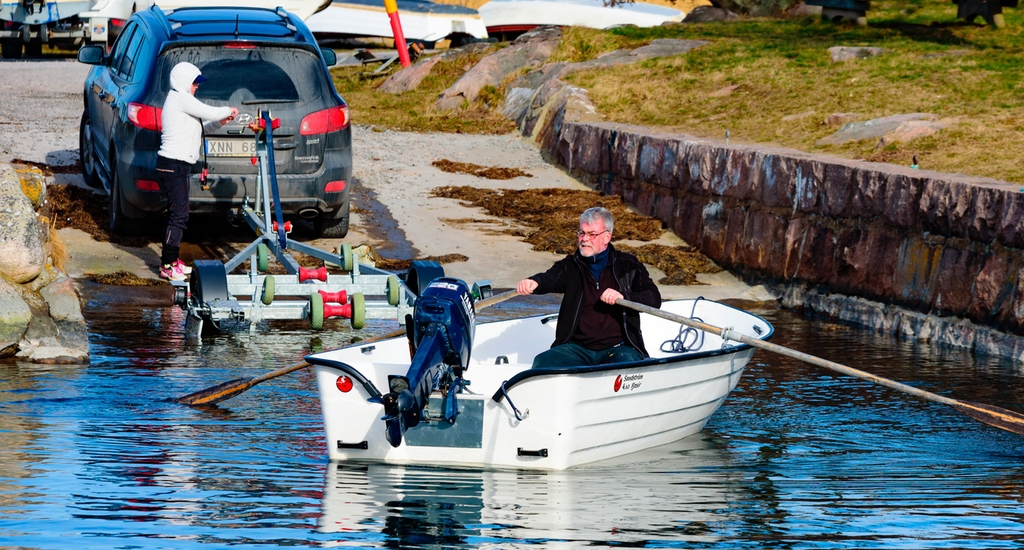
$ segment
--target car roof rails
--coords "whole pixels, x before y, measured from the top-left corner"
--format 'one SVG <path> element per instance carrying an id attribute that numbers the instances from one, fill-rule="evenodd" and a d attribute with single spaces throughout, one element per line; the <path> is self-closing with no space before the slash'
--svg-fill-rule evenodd
<path id="1" fill-rule="evenodd" d="M 157 5 L 155 4 L 151 6 L 150 10 L 156 13 L 156 16 L 164 28 L 165 32 L 167 32 L 169 39 L 176 39 L 175 27 L 172 26 L 165 12 Z"/>
<path id="2" fill-rule="evenodd" d="M 276 13 L 284 19 L 286 24 L 287 28 L 293 32 L 297 32 L 297 29 L 294 25 L 291 18 L 291 14 L 281 6 L 277 6 L 275 10 Z"/>

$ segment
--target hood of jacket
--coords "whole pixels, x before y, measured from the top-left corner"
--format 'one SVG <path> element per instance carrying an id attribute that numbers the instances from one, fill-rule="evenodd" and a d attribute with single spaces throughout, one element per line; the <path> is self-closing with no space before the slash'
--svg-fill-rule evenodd
<path id="1" fill-rule="evenodd" d="M 201 71 L 194 65 L 188 62 L 180 62 L 173 67 L 170 74 L 170 83 L 172 89 L 183 93 L 190 94 L 192 85 L 196 77 L 200 75 Z"/>

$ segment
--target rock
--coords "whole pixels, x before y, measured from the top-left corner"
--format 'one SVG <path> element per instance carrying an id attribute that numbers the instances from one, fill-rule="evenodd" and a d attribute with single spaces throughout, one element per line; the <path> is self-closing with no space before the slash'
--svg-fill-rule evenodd
<path id="1" fill-rule="evenodd" d="M 485 42 L 478 42 L 462 47 L 449 50 L 440 54 L 421 59 L 411 66 L 400 70 L 390 75 L 377 90 L 394 94 L 398 94 L 416 89 L 421 82 L 438 62 L 454 60 L 487 50 L 491 45 Z"/>
<path id="2" fill-rule="evenodd" d="M 647 59 L 681 54 L 709 43 L 705 41 L 674 39 L 655 39 L 650 44 L 631 50 L 617 50 L 605 53 L 592 60 L 575 63 L 552 63 L 519 77 L 508 85 L 504 103 L 501 109 L 503 115 L 515 121 L 527 135 L 532 134 L 535 124 L 529 120 L 545 109 L 544 104 L 548 99 L 556 96 L 561 87 L 567 85 L 561 80 L 566 76 L 578 71 L 638 62 Z M 547 89 L 541 98 L 534 97 L 542 89 Z M 599 116 L 594 113 L 587 120 L 600 120 Z M 559 81 L 553 89 L 549 83 Z M 580 112 L 587 112 L 587 108 L 581 108 Z M 577 95 L 584 92 L 572 92 Z"/>
<path id="3" fill-rule="evenodd" d="M 19 175 L 21 179 L 21 185 L 23 193 L 30 201 L 34 209 L 39 210 L 46 200 L 46 191 L 47 179 L 40 169 L 34 166 L 24 165 L 13 165 L 14 169 Z"/>
<path id="4" fill-rule="evenodd" d="M 787 9 L 784 12 L 787 17 L 797 18 L 802 17 L 820 17 L 822 13 L 822 6 L 808 5 L 802 1 L 794 4 Z"/>
<path id="5" fill-rule="evenodd" d="M 884 54 L 884 49 L 879 47 L 858 47 L 836 46 L 828 49 L 832 63 L 835 63 L 868 58 L 878 56 Z"/>
<path id="6" fill-rule="evenodd" d="M 39 275 L 45 263 L 45 255 L 35 212 L 31 202 L 22 191 L 21 177 L 10 165 L 0 164 L 0 274 L 16 283 L 24 283 L 30 281 Z"/>
<path id="7" fill-rule="evenodd" d="M 85 322 L 81 310 L 81 306 L 78 295 L 71 278 L 65 276 L 58 279 L 41 290 L 40 294 L 49 306 L 50 317 L 55 321 Z"/>
<path id="8" fill-rule="evenodd" d="M 519 121 L 529 108 L 535 90 L 533 88 L 521 87 L 515 87 L 507 90 L 504 98 L 504 102 L 501 108 L 501 114 L 507 118 L 514 121 Z"/>
<path id="9" fill-rule="evenodd" d="M 20 292 L 11 284 L 0 277 L 0 357 L 10 357 L 15 353 L 17 344 L 22 338 L 28 327 L 32 317 L 31 309 L 21 296 Z"/>
<path id="10" fill-rule="evenodd" d="M 464 102 L 472 102 L 476 100 L 481 90 L 488 85 L 498 86 L 508 76 L 525 68 L 538 68 L 551 56 L 561 39 L 561 30 L 556 27 L 540 27 L 520 36 L 511 45 L 483 58 L 450 87 L 442 92 L 435 105 L 439 110 L 448 111 L 461 107 Z"/>
<path id="11" fill-rule="evenodd" d="M 786 116 L 782 117 L 781 121 L 786 122 L 799 120 L 813 116 L 815 113 L 814 109 L 800 113 Z"/>
<path id="12" fill-rule="evenodd" d="M 88 362 L 90 356 L 78 349 L 69 348 L 62 345 L 54 338 L 47 338 L 41 340 L 24 343 L 17 354 L 19 359 L 35 363 L 50 364 L 83 364 Z"/>
<path id="13" fill-rule="evenodd" d="M 684 23 L 696 23 L 711 22 L 733 20 L 737 19 L 738 15 L 726 9 L 712 6 L 697 6 L 688 13 L 683 20 Z"/>
<path id="14" fill-rule="evenodd" d="M 853 113 L 833 113 L 826 117 L 822 124 L 830 127 L 841 126 L 859 119 L 859 116 Z"/>
<path id="15" fill-rule="evenodd" d="M 947 127 L 946 123 L 939 121 L 917 120 L 911 120 L 901 124 L 894 130 L 882 136 L 877 147 L 883 147 L 889 144 L 899 142 L 908 142 L 923 137 L 930 136 Z"/>
<path id="16" fill-rule="evenodd" d="M 859 140 L 880 138 L 885 135 L 896 130 L 903 124 L 907 122 L 924 120 L 933 121 L 937 119 L 936 115 L 925 113 L 911 113 L 879 118 L 861 122 L 851 122 L 846 124 L 833 134 L 817 141 L 815 145 L 836 145 Z"/>
<path id="17" fill-rule="evenodd" d="M 627 54 L 634 59 L 623 59 L 622 62 L 633 62 L 660 57 L 668 57 L 685 53 L 709 43 L 708 41 L 696 40 L 659 38 L 652 41 L 650 44 L 636 48 Z"/>

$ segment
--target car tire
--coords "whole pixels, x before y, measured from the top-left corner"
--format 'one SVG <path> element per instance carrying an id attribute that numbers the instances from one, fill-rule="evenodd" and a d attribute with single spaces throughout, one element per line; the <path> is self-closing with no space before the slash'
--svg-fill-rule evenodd
<path id="1" fill-rule="evenodd" d="M 112 159 L 111 165 L 110 192 L 110 220 L 109 225 L 112 232 L 125 236 L 137 236 L 143 234 L 145 227 L 144 220 L 129 218 L 123 214 L 121 206 L 122 200 L 120 186 L 120 178 L 118 174 L 116 159 Z"/>
<path id="2" fill-rule="evenodd" d="M 346 204 L 346 211 L 341 217 L 334 219 L 319 220 L 316 227 L 319 238 L 343 238 L 347 236 L 349 225 L 350 212 L 348 210 Z"/>
<path id="3" fill-rule="evenodd" d="M 20 39 L 4 39 L 0 44 L 0 52 L 4 59 L 19 59 L 22 57 L 23 49 L 23 41 Z"/>
<path id="4" fill-rule="evenodd" d="M 102 182 L 98 176 L 96 164 L 96 159 L 91 136 L 91 121 L 87 110 L 83 113 L 80 125 L 79 158 L 79 163 L 85 183 L 90 187 L 94 188 L 98 188 L 102 187 Z"/>

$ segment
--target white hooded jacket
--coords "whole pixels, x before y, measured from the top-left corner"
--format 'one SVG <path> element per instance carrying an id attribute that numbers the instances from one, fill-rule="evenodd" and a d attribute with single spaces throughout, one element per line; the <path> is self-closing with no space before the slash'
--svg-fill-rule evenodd
<path id="1" fill-rule="evenodd" d="M 191 94 L 191 87 L 196 77 L 202 73 L 194 64 L 182 62 L 175 65 L 170 72 L 171 89 L 163 105 L 161 119 L 161 144 L 158 154 L 163 157 L 187 162 L 191 164 L 199 159 L 203 127 L 201 120 L 211 121 L 204 126 L 207 131 L 213 131 L 220 127 L 219 121 L 231 115 L 232 110 L 229 106 L 217 107 L 204 104 Z"/>

